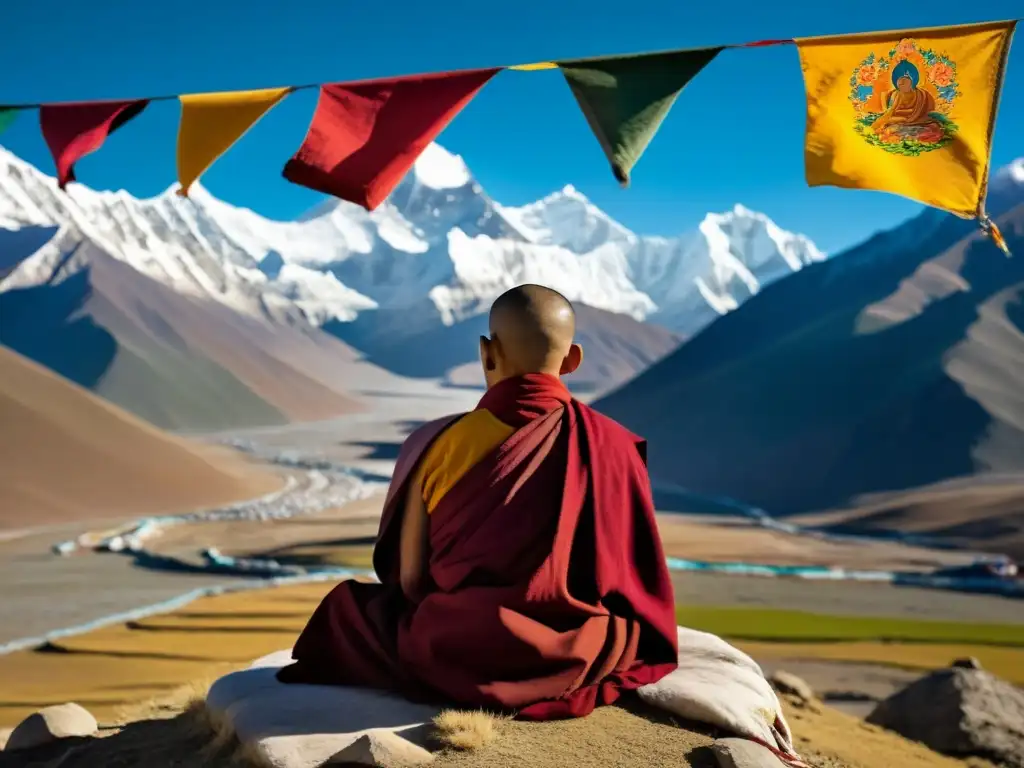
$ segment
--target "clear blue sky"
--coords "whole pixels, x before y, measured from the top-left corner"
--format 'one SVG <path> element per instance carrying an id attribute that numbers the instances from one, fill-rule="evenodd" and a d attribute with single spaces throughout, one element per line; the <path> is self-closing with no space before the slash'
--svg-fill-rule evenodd
<path id="1" fill-rule="evenodd" d="M 679 0 L 522 0 L 518 2 L 459 2 L 455 0 L 393 0 L 389 2 L 271 2 L 267 0 L 177 0 L 171 4 L 134 0 L 12 0 L 0 12 L 5 33 L 0 52 L 0 103 L 116 98 L 287 85 L 602 54 L 696 46 L 774 38 L 937 25 L 1008 18 L 1024 13 L 1022 0 L 932 0 L 926 3 L 856 3 L 845 0 L 736 0 L 694 4 Z M 788 47 L 725 51 L 686 89 L 635 171 L 629 191 L 618 187 L 597 144 L 558 72 L 500 74 L 442 135 L 442 144 L 462 155 L 485 188 L 501 203 L 523 204 L 571 182 L 612 215 L 641 233 L 673 234 L 694 227 L 706 211 L 726 210 L 737 202 L 768 214 L 785 228 L 807 233 L 826 250 L 835 250 L 914 214 L 917 205 L 887 194 L 806 188 L 803 178 L 804 93 L 796 49 Z M 318 201 L 317 194 L 285 183 L 279 169 L 301 142 L 315 103 L 315 90 L 294 95 L 273 111 L 204 176 L 203 183 L 218 196 L 277 218 L 291 218 Z M 155 104 L 77 167 L 80 180 L 96 188 L 125 188 L 139 197 L 156 194 L 173 184 L 178 106 L 174 101 Z M 1024 154 L 1024 40 L 1011 55 L 992 159 L 996 167 Z M 0 140 L 10 149 L 52 174 L 54 167 L 39 134 L 35 113 L 26 113 Z"/>

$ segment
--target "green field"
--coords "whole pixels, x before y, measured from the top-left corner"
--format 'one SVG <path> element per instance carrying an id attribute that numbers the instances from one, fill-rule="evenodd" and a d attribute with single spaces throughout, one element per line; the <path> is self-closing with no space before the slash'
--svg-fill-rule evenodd
<path id="1" fill-rule="evenodd" d="M 823 614 L 783 609 L 679 605 L 677 609 L 677 622 L 682 625 L 737 640 L 783 643 L 829 643 L 848 642 L 923 643 L 1024 648 L 1024 624 L 993 624 L 886 617 Z M 372 568 L 372 547 L 361 545 L 344 546 L 312 544 L 296 546 L 276 551 L 271 555 L 283 562 L 308 566 L 329 565 L 359 568 Z"/>
<path id="2" fill-rule="evenodd" d="M 677 610 L 677 622 L 684 626 L 739 640 L 799 643 L 870 641 L 913 643 L 932 643 L 1024 647 L 1024 625 L 989 624 L 874 617 L 828 615 L 789 610 L 692 606 L 679 606 Z"/>

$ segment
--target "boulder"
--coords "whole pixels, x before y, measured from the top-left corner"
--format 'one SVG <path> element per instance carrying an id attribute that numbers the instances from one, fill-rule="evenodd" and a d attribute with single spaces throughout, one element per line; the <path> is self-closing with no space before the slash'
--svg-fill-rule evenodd
<path id="1" fill-rule="evenodd" d="M 956 667 L 935 672 L 924 677 L 879 704 L 867 718 L 867 722 L 889 729 L 911 740 L 922 743 L 936 751 L 955 757 L 977 756 L 1016 768 L 1024 768 L 1024 691 L 983 670 Z"/>
<path id="2" fill-rule="evenodd" d="M 713 752 L 720 768 L 785 768 L 785 764 L 769 750 L 763 746 L 750 740 L 735 738 L 718 739 L 712 747 Z"/>
<path id="3" fill-rule="evenodd" d="M 804 703 L 812 701 L 815 697 L 812 689 L 808 683 L 798 676 L 783 670 L 779 670 L 770 676 L 769 681 L 775 690 L 779 693 L 793 697 Z"/>
<path id="4" fill-rule="evenodd" d="M 363 735 L 346 748 L 335 754 L 331 759 L 332 763 L 343 765 L 362 765 L 374 767 L 401 768 L 426 764 L 433 760 L 433 755 L 427 750 L 396 733 L 387 731 L 378 731 Z"/>
<path id="5" fill-rule="evenodd" d="M 4 750 L 12 751 L 30 748 L 71 737 L 87 737 L 95 735 L 98 729 L 97 721 L 86 709 L 75 703 L 66 703 L 45 708 L 29 716 L 16 726 L 10 734 Z"/>

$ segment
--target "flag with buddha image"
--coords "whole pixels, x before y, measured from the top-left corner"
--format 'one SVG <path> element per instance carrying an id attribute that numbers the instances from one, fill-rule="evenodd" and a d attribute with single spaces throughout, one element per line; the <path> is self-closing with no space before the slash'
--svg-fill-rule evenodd
<path id="1" fill-rule="evenodd" d="M 808 185 L 868 189 L 894 193 L 966 218 L 980 217 L 985 222 L 984 201 L 988 177 L 992 135 L 1006 61 L 1015 22 L 1009 21 L 954 27 L 796 39 L 808 97 L 805 151 L 806 174 Z"/>

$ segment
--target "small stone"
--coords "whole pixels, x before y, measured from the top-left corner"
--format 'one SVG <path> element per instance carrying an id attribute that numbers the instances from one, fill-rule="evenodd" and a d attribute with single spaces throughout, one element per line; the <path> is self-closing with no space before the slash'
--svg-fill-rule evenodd
<path id="1" fill-rule="evenodd" d="M 805 703 L 813 701 L 815 697 L 812 689 L 809 684 L 801 678 L 793 674 L 782 670 L 779 670 L 770 676 L 769 681 L 776 691 L 782 694 L 794 697 L 800 701 Z"/>
<path id="2" fill-rule="evenodd" d="M 6 744 L 5 751 L 12 751 L 30 748 L 71 737 L 87 737 L 95 735 L 98 729 L 98 721 L 85 709 L 74 702 L 47 707 L 27 717 L 12 730 Z"/>
<path id="3" fill-rule="evenodd" d="M 434 756 L 424 748 L 404 738 L 401 734 L 388 731 L 375 731 L 361 736 L 349 746 L 333 756 L 330 762 L 338 764 L 346 764 L 363 765 L 384 768 L 394 768 L 421 765 L 431 762 Z"/>
<path id="4" fill-rule="evenodd" d="M 717 739 L 712 748 L 720 768 L 785 768 L 784 763 L 767 748 L 753 741 L 739 738 Z"/>
<path id="5" fill-rule="evenodd" d="M 962 657 L 954 660 L 951 664 L 951 668 L 958 668 L 980 670 L 983 668 L 979 660 L 975 657 Z"/>

